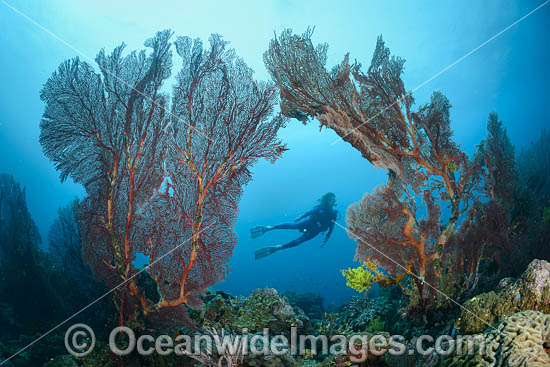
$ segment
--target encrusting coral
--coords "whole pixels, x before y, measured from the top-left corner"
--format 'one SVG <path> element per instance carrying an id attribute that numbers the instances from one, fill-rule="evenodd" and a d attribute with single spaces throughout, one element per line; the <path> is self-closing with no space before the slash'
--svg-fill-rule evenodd
<path id="1" fill-rule="evenodd" d="M 545 313 L 550 313 L 550 263 L 546 261 L 535 259 L 529 265 L 522 275 L 517 279 L 506 278 L 502 279 L 496 290 L 476 296 L 464 303 L 464 307 L 469 311 L 464 311 L 456 322 L 455 327 L 462 333 L 469 334 L 479 332 L 485 329 L 488 324 L 492 325 L 506 317 L 520 311 L 535 310 Z"/>

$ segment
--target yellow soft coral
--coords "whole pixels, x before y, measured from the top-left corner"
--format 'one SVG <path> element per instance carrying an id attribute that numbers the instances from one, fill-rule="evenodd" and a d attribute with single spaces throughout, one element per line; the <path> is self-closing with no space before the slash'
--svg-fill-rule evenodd
<path id="1" fill-rule="evenodd" d="M 383 288 L 391 287 L 401 282 L 401 280 L 406 276 L 406 272 L 395 277 L 384 274 L 378 262 L 375 259 L 369 258 L 362 265 L 356 268 L 349 268 L 346 270 L 341 270 L 342 274 L 347 280 L 346 285 L 351 288 L 359 292 L 364 292 L 365 296 L 376 282 Z"/>
<path id="2" fill-rule="evenodd" d="M 356 268 L 349 268 L 346 270 L 341 270 L 343 276 L 347 279 L 346 284 L 349 287 L 359 292 L 365 292 L 365 296 L 371 288 L 376 282 L 376 277 L 372 272 L 368 270 L 366 262 L 364 264 Z"/>

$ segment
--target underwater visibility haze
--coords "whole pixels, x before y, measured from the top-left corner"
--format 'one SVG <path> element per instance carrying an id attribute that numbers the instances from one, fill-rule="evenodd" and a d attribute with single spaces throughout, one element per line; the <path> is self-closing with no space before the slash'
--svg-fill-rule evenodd
<path id="1" fill-rule="evenodd" d="M 369 1 L 334 2 L 250 1 L 223 3 L 168 2 L 155 5 L 137 2 L 0 1 L 1 38 L 0 180 L 0 366 L 173 366 L 177 365 L 282 366 L 550 366 L 550 133 L 547 109 L 550 103 L 550 2 L 529 0 L 505 2 Z M 235 353 L 166 355 L 160 353 L 117 355 L 109 341 L 111 329 L 126 325 L 138 335 L 205 335 L 237 338 L 244 328 L 253 335 L 269 327 L 268 335 L 290 336 L 291 327 L 306 335 L 400 335 L 412 345 L 419 335 L 477 334 L 493 347 L 472 356 L 413 353 L 405 355 L 359 353 L 363 344 L 317 353 L 314 343 L 296 353 L 258 355 L 239 348 Z M 69 350 L 67 328 L 79 322 L 90 326 L 96 334 L 75 349 L 93 348 L 80 356 Z M 514 345 L 497 353 L 498 345 Z"/>

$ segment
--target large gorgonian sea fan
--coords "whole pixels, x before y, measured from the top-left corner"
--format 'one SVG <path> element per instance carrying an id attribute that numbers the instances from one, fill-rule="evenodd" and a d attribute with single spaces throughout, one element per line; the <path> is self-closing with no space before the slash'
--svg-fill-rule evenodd
<path id="1" fill-rule="evenodd" d="M 92 268 L 96 277 L 111 287 L 126 283 L 116 291 L 115 303 L 121 312 L 133 318 L 137 304 L 145 315 L 168 308 L 167 314 L 178 314 L 172 309 L 185 303 L 196 304 L 197 294 L 224 277 L 236 238 L 233 229 L 242 186 L 250 180 L 249 167 L 260 158 L 275 160 L 282 150 L 275 133 L 286 121 L 281 115 L 273 116 L 273 107 L 276 102 L 276 90 L 273 84 L 254 81 L 252 72 L 217 34 L 210 37 L 210 50 L 203 50 L 201 41 L 180 37 L 175 42 L 177 52 L 183 62 L 171 97 L 161 90 L 164 81 L 170 76 L 172 66 L 171 31 L 162 31 L 144 44 L 153 51 L 122 55 L 124 45 L 118 46 L 110 56 L 101 51 L 96 58 L 101 74 L 77 58 L 64 62 L 50 78 L 40 94 L 47 107 L 42 120 L 40 141 L 46 154 L 61 172 L 61 180 L 69 177 L 86 187 L 86 197 L 79 209 L 84 258 Z M 147 271 L 157 283 L 158 295 L 152 299 L 140 288 L 134 277 L 138 270 L 132 265 L 138 253 L 148 255 L 151 266 Z"/>
<path id="2" fill-rule="evenodd" d="M 348 235 L 358 243 L 357 256 L 364 261 L 374 256 L 387 270 L 395 273 L 410 272 L 417 308 L 424 309 L 434 303 L 436 294 L 426 283 L 436 284 L 445 272 L 446 244 L 456 230 L 459 222 L 474 205 L 480 194 L 499 192 L 497 181 L 508 174 L 510 154 L 496 151 L 493 136 L 500 133 L 498 122 L 488 124 L 489 136 L 482 146 L 487 154 L 480 158 L 483 152 L 470 160 L 452 139 L 450 112 L 451 104 L 444 94 L 436 91 L 432 95 L 429 102 L 416 108 L 411 93 L 406 91 L 402 78 L 405 60 L 391 55 L 382 38 L 378 38 L 370 66 L 364 71 L 359 63 L 349 64 L 349 54 L 331 71 L 326 71 L 327 45 L 313 46 L 311 29 L 300 35 L 285 30 L 272 41 L 264 56 L 266 67 L 280 88 L 281 110 L 286 116 L 296 118 L 304 123 L 310 118 L 317 118 L 321 124 L 334 130 L 344 141 L 348 142 L 375 166 L 386 169 L 389 175 L 388 183 L 365 196 L 360 202 L 349 207 L 347 213 Z M 443 214 L 442 204 L 448 207 L 448 216 Z"/>
<path id="3" fill-rule="evenodd" d="M 197 290 L 203 290 L 209 285 L 225 277 L 228 271 L 227 265 L 237 238 L 233 228 L 237 218 L 237 205 L 242 193 L 242 188 L 251 178 L 249 167 L 261 157 L 274 161 L 279 155 L 280 147 L 276 139 L 277 130 L 285 123 L 281 115 L 269 120 L 278 97 L 273 84 L 255 82 L 252 77 L 253 73 L 218 36 L 212 36 L 210 50 L 203 50 L 201 41 L 183 37 L 178 38 L 175 43 L 177 51 L 183 60 L 182 70 L 177 76 L 171 114 L 184 124 L 173 124 L 168 128 L 166 170 L 170 178 L 165 191 L 150 208 L 157 210 L 166 210 L 155 224 L 145 227 L 154 230 L 150 232 L 151 245 L 143 249 L 153 261 L 175 243 L 185 243 L 182 247 L 183 258 L 168 257 L 153 265 L 151 273 L 158 283 L 162 299 L 155 307 L 178 305 L 183 299 L 188 304 L 196 304 Z"/>
<path id="4" fill-rule="evenodd" d="M 461 213 L 460 201 L 466 199 L 475 185 L 477 168 L 451 139 L 452 133 L 450 126 L 450 102 L 441 92 L 434 92 L 429 103 L 421 106 L 415 111 L 411 110 L 415 99 L 405 90 L 401 75 L 403 71 L 404 59 L 392 56 L 379 36 L 370 67 L 364 73 L 359 62 L 350 66 L 348 54 L 330 73 L 325 69 L 327 45 L 313 46 L 310 31 L 298 36 L 289 30 L 285 30 L 278 39 L 273 39 L 264 57 L 267 68 L 281 89 L 281 109 L 286 116 L 295 117 L 305 122 L 308 116 L 317 118 L 322 124 L 335 130 L 339 136 L 360 151 L 364 157 L 376 166 L 391 170 L 404 180 L 417 195 L 422 195 L 422 185 L 428 179 L 433 180 L 433 186 L 452 204 L 453 220 Z"/>
<path id="5" fill-rule="evenodd" d="M 170 75 L 172 61 L 169 40 L 172 33 L 165 31 L 145 43 L 153 50 L 148 54 L 144 51 L 123 56 L 124 45 L 117 47 L 109 56 L 102 50 L 95 58 L 101 73 L 97 73 L 92 66 L 76 58 L 63 62 L 47 81 L 41 93 L 41 98 L 46 104 L 41 126 L 40 142 L 46 155 L 55 163 L 63 181 L 68 176 L 85 187 L 86 195 L 78 210 L 84 260 L 91 266 L 95 277 L 111 288 L 127 282 L 115 292 L 115 303 L 121 313 L 133 318 L 134 298 L 127 296 L 136 289 L 135 281 L 132 277 L 136 272 L 132 264 L 136 256 L 140 239 L 136 238 L 137 210 L 152 197 L 165 178 L 162 165 L 165 129 L 169 122 L 163 108 L 168 102 L 168 97 L 160 92 L 162 84 Z"/>

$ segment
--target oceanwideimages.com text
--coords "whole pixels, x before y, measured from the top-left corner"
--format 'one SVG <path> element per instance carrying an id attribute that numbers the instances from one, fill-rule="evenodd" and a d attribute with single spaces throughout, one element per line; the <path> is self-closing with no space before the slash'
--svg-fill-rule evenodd
<path id="1" fill-rule="evenodd" d="M 397 356 L 417 353 L 423 355 L 435 353 L 442 355 L 483 353 L 483 341 L 480 337 L 456 335 L 458 336 L 442 335 L 438 336 L 422 335 L 410 340 L 401 335 L 378 334 L 370 335 L 363 334 L 345 335 L 300 335 L 296 327 L 292 327 L 287 335 L 271 335 L 266 327 L 262 333 L 251 334 L 244 328 L 240 334 L 216 333 L 185 335 L 137 335 L 132 329 L 123 326 L 114 328 L 109 335 L 108 345 L 112 353 L 119 356 L 125 356 L 134 353 L 145 356 L 156 354 L 166 356 L 173 354 L 183 356 L 210 355 L 214 354 L 221 355 L 279 355 L 290 354 L 294 356 L 309 354 L 313 356 L 320 355 L 348 355 L 351 362 L 360 363 L 370 355 L 380 356 L 387 353 Z M 70 327 L 65 336 L 65 346 L 72 355 L 81 356 L 89 354 L 95 345 L 95 336 L 90 328 L 83 324 L 77 324 Z"/>

